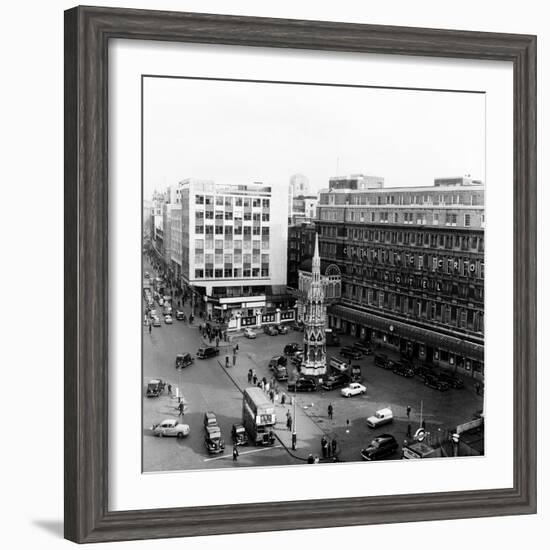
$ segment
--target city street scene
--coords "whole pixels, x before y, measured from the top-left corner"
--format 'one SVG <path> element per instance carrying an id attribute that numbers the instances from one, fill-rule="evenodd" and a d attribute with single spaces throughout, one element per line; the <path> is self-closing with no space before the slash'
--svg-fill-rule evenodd
<path id="1" fill-rule="evenodd" d="M 484 95 L 478 93 L 313 86 L 298 84 L 146 77 L 143 88 L 143 160 L 142 279 L 142 310 L 143 472 L 149 472 L 438 458 L 456 460 L 484 454 L 484 168 Z"/>

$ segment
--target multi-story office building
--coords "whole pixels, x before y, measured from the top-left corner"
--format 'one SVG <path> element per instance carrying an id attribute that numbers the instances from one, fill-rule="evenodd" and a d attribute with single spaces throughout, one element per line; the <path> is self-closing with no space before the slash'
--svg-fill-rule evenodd
<path id="1" fill-rule="evenodd" d="M 167 222 L 170 229 L 169 267 L 174 282 L 179 283 L 181 279 L 182 247 L 182 212 L 181 203 L 177 203 L 173 204 L 169 204 L 167 208 Z"/>
<path id="2" fill-rule="evenodd" d="M 313 257 L 316 231 L 314 223 L 304 223 L 288 226 L 288 249 L 287 256 L 288 260 L 287 267 L 287 282 L 288 286 L 298 290 L 299 284 L 299 272 L 302 262 Z"/>
<path id="3" fill-rule="evenodd" d="M 286 194 L 282 188 L 277 194 L 271 186 L 260 183 L 229 185 L 206 180 L 186 179 L 180 183 L 182 222 L 181 230 L 182 242 L 181 274 L 184 283 L 192 293 L 194 304 L 202 306 L 207 314 L 229 320 L 229 329 L 265 323 L 267 317 L 257 324 L 257 318 L 264 315 L 273 316 L 273 322 L 280 319 L 281 311 L 289 308 L 290 298 L 286 292 L 287 224 L 286 216 L 280 214 L 286 210 Z"/>
<path id="4" fill-rule="evenodd" d="M 384 179 L 355 175 L 344 178 L 331 178 L 329 188 L 321 191 L 316 224 L 319 233 L 321 258 L 338 264 L 342 273 L 342 296 L 339 304 L 330 306 L 328 310 L 329 325 L 341 328 L 355 336 L 388 346 L 412 356 L 479 376 L 483 375 L 484 341 L 484 187 L 481 182 L 466 178 L 444 178 L 435 180 L 433 187 L 384 188 Z"/>

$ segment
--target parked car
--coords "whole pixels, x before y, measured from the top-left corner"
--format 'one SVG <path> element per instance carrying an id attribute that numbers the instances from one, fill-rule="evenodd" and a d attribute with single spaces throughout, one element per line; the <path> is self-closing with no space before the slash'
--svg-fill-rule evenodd
<path id="1" fill-rule="evenodd" d="M 173 324 L 173 320 L 171 315 L 165 315 L 164 320 L 165 324 Z"/>
<path id="2" fill-rule="evenodd" d="M 280 324 L 276 326 L 276 328 L 279 334 L 287 334 L 289 329 L 288 330 L 288 326 L 283 324 Z"/>
<path id="3" fill-rule="evenodd" d="M 389 423 L 393 422 L 393 411 L 389 408 L 384 408 L 375 412 L 375 414 L 367 418 L 366 423 L 371 428 L 376 428 Z"/>
<path id="4" fill-rule="evenodd" d="M 204 415 L 203 422 L 205 429 L 209 427 L 210 426 L 216 426 L 218 425 L 217 420 L 215 413 L 211 411 L 207 411 Z"/>
<path id="5" fill-rule="evenodd" d="M 176 310 L 176 315 L 175 313 L 176 320 L 185 320 L 185 315 L 183 311 L 181 310 Z"/>
<path id="6" fill-rule="evenodd" d="M 367 447 L 361 450 L 361 456 L 363 460 L 378 460 L 394 454 L 398 450 L 399 446 L 394 436 L 389 434 L 382 434 L 371 441 Z"/>
<path id="7" fill-rule="evenodd" d="M 357 382 L 351 382 L 348 386 L 341 389 L 341 396 L 348 398 L 357 395 L 362 395 L 366 393 L 367 388 L 363 385 Z"/>
<path id="8" fill-rule="evenodd" d="M 157 317 L 158 315 L 157 310 L 155 309 L 150 309 L 149 313 L 151 317 Z"/>
<path id="9" fill-rule="evenodd" d="M 159 397 L 162 392 L 163 392 L 165 387 L 165 383 L 160 379 L 153 379 L 148 382 L 146 393 L 146 397 Z"/>
<path id="10" fill-rule="evenodd" d="M 449 385 L 447 383 L 432 375 L 428 375 L 425 377 L 424 384 L 427 386 L 436 389 L 440 391 L 446 391 L 449 389 Z"/>
<path id="11" fill-rule="evenodd" d="M 386 369 L 391 369 L 393 366 L 393 361 L 390 360 L 386 355 L 382 354 L 377 354 L 379 355 L 375 355 L 375 359 L 374 362 L 375 366 Z"/>
<path id="12" fill-rule="evenodd" d="M 370 345 L 366 343 L 361 341 L 357 341 L 351 346 L 361 352 L 362 354 L 366 355 L 370 355 L 372 352 Z"/>
<path id="13" fill-rule="evenodd" d="M 328 363 L 332 370 L 336 371 L 340 373 L 347 373 L 348 369 L 349 366 L 347 362 L 339 358 L 333 356 L 329 359 Z"/>
<path id="14" fill-rule="evenodd" d="M 218 425 L 214 426 L 208 426 L 206 429 L 205 441 L 205 445 L 209 454 L 218 454 L 223 452 L 225 448 L 225 444 L 221 436 L 221 431 Z"/>
<path id="15" fill-rule="evenodd" d="M 282 356 L 275 356 L 270 359 L 268 366 L 270 370 L 274 370 L 278 365 L 286 366 L 287 362 L 287 358 L 285 356 L 281 355 Z"/>
<path id="16" fill-rule="evenodd" d="M 242 424 L 233 424 L 232 429 L 232 438 L 233 444 L 239 446 L 248 444 L 248 436 L 244 427 Z"/>
<path id="17" fill-rule="evenodd" d="M 272 336 L 278 335 L 279 333 L 277 329 L 274 325 L 265 325 L 263 331 L 264 329 L 264 333 L 269 335 Z"/>
<path id="18" fill-rule="evenodd" d="M 329 347 L 336 347 L 340 346 L 340 339 L 334 332 L 330 331 L 326 331 L 325 337 L 326 341 L 326 346 Z"/>
<path id="19" fill-rule="evenodd" d="M 342 357 L 345 357 L 356 360 L 361 358 L 362 354 L 361 352 L 356 349 L 349 347 L 342 347 L 339 352 Z"/>
<path id="20" fill-rule="evenodd" d="M 292 329 L 296 331 L 303 332 L 304 330 L 304 326 L 303 322 L 295 322 L 290 325 Z"/>
<path id="21" fill-rule="evenodd" d="M 196 356 L 200 359 L 205 359 L 219 355 L 219 349 L 214 347 L 209 346 L 211 347 L 202 347 L 198 349 Z"/>
<path id="22" fill-rule="evenodd" d="M 424 381 L 428 376 L 435 376 L 436 372 L 430 367 L 424 365 L 420 365 L 415 368 L 415 375 Z"/>
<path id="23" fill-rule="evenodd" d="M 293 355 L 296 351 L 301 351 L 301 347 L 299 344 L 295 343 L 290 343 L 286 345 L 285 344 L 284 350 L 285 351 L 283 351 L 285 355 Z"/>
<path id="24" fill-rule="evenodd" d="M 351 370 L 350 375 L 351 381 L 356 382 L 361 382 L 362 380 L 362 376 L 361 369 L 360 365 L 356 364 L 355 364 L 351 366 Z"/>
<path id="25" fill-rule="evenodd" d="M 175 362 L 175 367 L 178 368 L 184 368 L 191 365 L 194 361 L 194 359 L 189 352 L 184 354 L 177 354 Z"/>
<path id="26" fill-rule="evenodd" d="M 243 333 L 245 337 L 251 339 L 255 339 L 256 337 L 256 332 L 250 328 L 245 328 Z"/>
<path id="27" fill-rule="evenodd" d="M 392 371 L 396 374 L 405 377 L 414 377 L 414 371 L 412 367 L 406 364 L 398 362 L 394 364 Z"/>
<path id="28" fill-rule="evenodd" d="M 166 419 L 161 422 L 152 426 L 152 430 L 153 434 L 159 437 L 176 437 L 181 439 L 189 435 L 190 431 L 189 425 L 180 423 L 175 419 Z"/>
<path id="29" fill-rule="evenodd" d="M 288 372 L 285 366 L 281 365 L 278 365 L 274 370 L 274 375 L 277 380 L 281 382 L 283 381 L 287 381 L 288 379 Z"/>
<path id="30" fill-rule="evenodd" d="M 464 383 L 462 379 L 456 376 L 449 374 L 445 374 L 443 373 L 438 376 L 439 380 L 440 380 L 448 384 L 451 388 L 460 389 L 464 388 Z"/>
<path id="31" fill-rule="evenodd" d="M 295 380 L 288 382 L 288 391 L 305 392 L 316 391 L 316 385 L 314 381 L 308 378 L 299 378 Z"/>
<path id="32" fill-rule="evenodd" d="M 344 375 L 339 373 L 335 373 L 326 377 L 323 381 L 321 385 L 322 388 L 328 391 L 344 386 L 348 383 L 348 378 Z"/>
<path id="33" fill-rule="evenodd" d="M 153 318 L 152 316 L 152 325 L 155 327 L 160 327 L 161 325 L 160 319 L 158 316 L 154 316 Z"/>

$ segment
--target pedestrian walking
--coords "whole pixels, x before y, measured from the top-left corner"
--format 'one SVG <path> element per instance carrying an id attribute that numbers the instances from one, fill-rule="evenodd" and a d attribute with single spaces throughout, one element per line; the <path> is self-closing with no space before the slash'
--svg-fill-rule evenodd
<path id="1" fill-rule="evenodd" d="M 236 365 L 236 355 L 234 354 L 232 358 L 232 363 L 234 368 Z"/>
<path id="2" fill-rule="evenodd" d="M 179 411 L 179 415 L 177 416 L 184 416 L 184 404 L 181 400 L 178 406 Z"/>
<path id="3" fill-rule="evenodd" d="M 287 420 L 287 427 L 288 431 L 291 431 L 292 429 L 292 416 L 289 414 L 288 413 Z"/>
<path id="4" fill-rule="evenodd" d="M 253 372 L 252 379 L 253 384 L 256 386 L 257 384 L 257 376 L 255 372 Z"/>
<path id="5" fill-rule="evenodd" d="M 249 384 L 252 382 L 252 369 L 249 369 L 248 372 L 247 376 L 247 380 Z"/>
<path id="6" fill-rule="evenodd" d="M 219 337 L 216 337 L 216 348 L 219 348 Z"/>
<path id="7" fill-rule="evenodd" d="M 227 369 L 229 366 L 229 356 L 226 355 L 225 358 L 225 365 Z"/>
<path id="8" fill-rule="evenodd" d="M 330 402 L 327 410 L 329 419 L 332 420 L 333 418 L 333 406 Z"/>
<path id="9" fill-rule="evenodd" d="M 407 406 L 406 410 L 407 418 L 410 419 L 411 407 L 409 406 Z"/>
<path id="10" fill-rule="evenodd" d="M 331 443 L 331 448 L 332 456 L 335 456 L 336 454 L 337 446 L 337 442 L 335 438 L 334 438 Z"/>
<path id="11" fill-rule="evenodd" d="M 314 464 L 315 460 L 312 454 L 310 453 L 308 457 L 307 462 L 309 464 Z"/>
<path id="12" fill-rule="evenodd" d="M 152 324 L 153 323 L 149 324 L 149 334 L 151 334 L 152 330 Z"/>
<path id="13" fill-rule="evenodd" d="M 233 457 L 233 461 L 237 461 L 239 455 L 238 450 L 236 445 L 233 446 L 233 451 L 232 453 Z"/>
<path id="14" fill-rule="evenodd" d="M 269 396 L 271 401 L 274 402 L 275 393 L 272 388 L 269 392 Z"/>
<path id="15" fill-rule="evenodd" d="M 407 438 L 411 438 L 412 433 L 411 435 L 412 430 L 410 422 L 407 427 Z"/>
<path id="16" fill-rule="evenodd" d="M 167 389 L 168 387 L 168 394 L 171 395 L 172 393 L 172 388 L 171 384 L 168 384 Z"/>
<path id="17" fill-rule="evenodd" d="M 281 394 L 281 405 L 283 405 L 284 406 L 286 402 L 286 395 L 283 391 Z"/>
<path id="18" fill-rule="evenodd" d="M 321 439 L 321 445 L 323 459 L 327 457 L 327 451 L 328 443 L 326 437 L 323 435 Z"/>

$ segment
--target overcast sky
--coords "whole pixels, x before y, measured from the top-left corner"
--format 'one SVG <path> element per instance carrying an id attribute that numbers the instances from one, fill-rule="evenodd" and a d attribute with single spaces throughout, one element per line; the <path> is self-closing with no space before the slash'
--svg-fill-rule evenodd
<path id="1" fill-rule="evenodd" d="M 287 188 L 291 175 L 298 173 L 308 176 L 313 192 L 327 186 L 330 176 L 360 173 L 384 177 L 386 187 L 431 185 L 435 177 L 470 175 L 476 179 L 485 179 L 485 98 L 483 94 L 242 82 L 233 82 L 156 78 L 146 78 L 144 85 L 144 197 L 148 199 L 154 189 L 161 190 L 188 177 L 231 183 L 260 181 Z"/>

